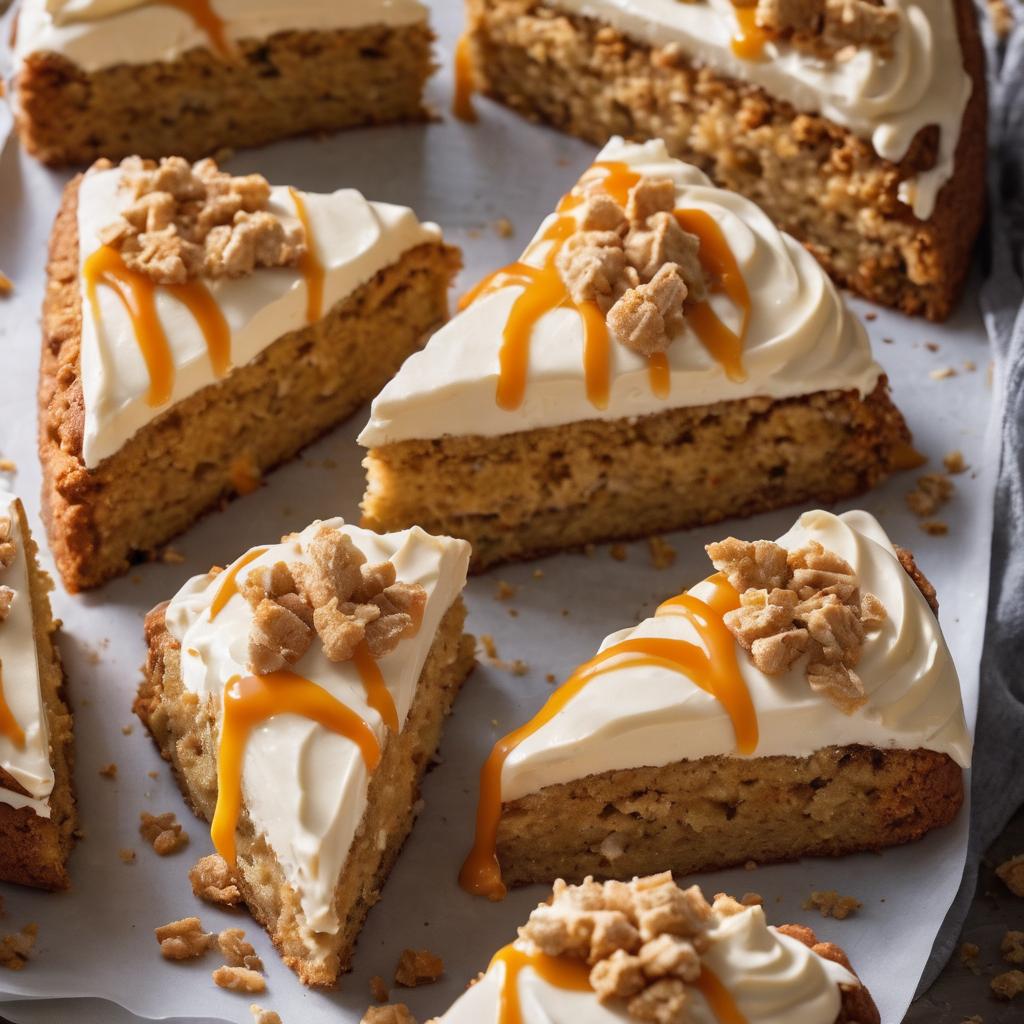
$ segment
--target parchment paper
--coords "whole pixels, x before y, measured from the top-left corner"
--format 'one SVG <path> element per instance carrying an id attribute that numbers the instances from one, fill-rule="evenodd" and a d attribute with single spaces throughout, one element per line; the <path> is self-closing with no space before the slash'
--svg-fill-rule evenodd
<path id="1" fill-rule="evenodd" d="M 247 915 L 218 912 L 194 900 L 186 876 L 193 861 L 211 849 L 206 827 L 191 815 L 130 708 L 144 656 L 142 615 L 191 575 L 319 516 L 357 517 L 363 481 L 356 436 L 365 411 L 274 475 L 260 491 L 209 517 L 174 543 L 185 562 L 143 566 L 92 594 L 72 598 L 58 585 L 52 600 L 64 624 L 62 646 L 75 711 L 79 805 L 84 836 L 71 858 L 74 891 L 56 896 L 0 885 L 6 911 L 0 930 L 39 922 L 38 954 L 22 973 L 0 972 L 0 1013 L 25 1022 L 190 1018 L 247 1023 L 251 998 L 217 990 L 209 977 L 217 956 L 186 966 L 162 961 L 151 929 L 167 921 L 198 912 L 207 930 L 243 926 L 267 965 L 269 991 L 255 1001 L 279 1011 L 287 1024 L 356 1023 L 370 1001 L 368 979 L 377 973 L 389 979 L 402 948 L 426 946 L 444 956 L 447 974 L 437 985 L 394 994 L 422 1018 L 442 1012 L 545 894 L 541 887 L 515 892 L 499 906 L 467 896 L 458 889 L 455 876 L 471 837 L 479 767 L 494 740 L 527 718 L 551 692 L 547 672 L 563 679 L 610 631 L 628 625 L 707 572 L 703 543 L 731 532 L 750 538 L 777 536 L 790 526 L 799 509 L 671 536 L 680 558 L 669 571 L 652 568 L 645 543 L 629 544 L 626 562 L 614 561 L 606 549 L 495 570 L 468 585 L 469 629 L 494 636 L 501 658 L 526 660 L 531 672 L 521 678 L 482 662 L 467 684 L 442 739 L 442 762 L 425 780 L 425 810 L 360 938 L 354 971 L 334 994 L 305 991 Z M 489 102 L 479 101 L 480 124 L 468 126 L 447 117 L 452 51 L 461 19 L 460 4 L 434 4 L 442 69 L 431 92 L 445 119 L 428 125 L 351 132 L 320 140 L 301 140 L 239 154 L 228 167 L 316 191 L 354 185 L 371 198 L 412 205 L 423 218 L 437 220 L 466 256 L 460 289 L 517 255 L 537 224 L 593 157 L 593 148 L 521 121 Z M 911 547 L 940 592 L 942 622 L 960 672 L 969 722 L 975 721 L 980 650 L 986 603 L 995 447 L 991 432 L 987 344 L 972 289 L 951 321 L 942 327 L 880 311 L 867 327 L 920 448 L 939 470 L 943 453 L 959 447 L 970 465 L 942 516 L 951 527 L 947 537 L 926 536 L 903 502 L 915 476 L 905 473 L 856 503 L 877 514 L 895 541 Z M 878 854 L 700 876 L 706 891 L 761 892 L 773 922 L 805 922 L 845 948 L 878 1002 L 886 1024 L 901 1020 L 961 875 L 968 827 L 966 806 L 955 823 L 918 843 Z M 0 267 L 15 280 L 16 293 L 0 305 L 0 455 L 18 462 L 13 484 L 24 498 L 48 568 L 50 561 L 38 517 L 39 472 L 35 455 L 35 394 L 46 239 L 66 175 L 41 169 L 11 141 L 0 159 Z M 193 839 L 186 852 L 159 859 L 137 835 L 138 812 L 174 810 Z M 800 906 L 811 890 L 833 888 L 863 900 L 863 910 L 843 922 L 825 921 Z M 512 602 L 494 597 L 498 579 L 521 586 Z M 501 238 L 493 222 L 510 217 L 515 236 Z M 127 846 L 138 851 L 137 863 L 125 866 L 117 852 Z M 97 774 L 111 760 L 120 768 L 113 782 Z M 952 367 L 956 376 L 933 380 L 929 371 Z"/>

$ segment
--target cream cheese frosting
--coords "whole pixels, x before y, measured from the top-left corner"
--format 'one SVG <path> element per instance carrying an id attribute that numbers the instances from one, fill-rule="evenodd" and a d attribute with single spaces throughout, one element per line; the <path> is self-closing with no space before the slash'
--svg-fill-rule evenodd
<path id="1" fill-rule="evenodd" d="M 99 321 L 89 301 L 84 276 L 80 274 L 82 309 L 81 375 L 85 412 L 83 460 L 90 469 L 120 449 L 129 438 L 168 407 L 148 404 L 149 376 L 131 317 L 112 289 L 98 287 Z M 352 188 L 328 194 L 300 193 L 309 219 L 314 248 L 325 270 L 323 304 L 325 312 L 413 247 L 441 239 L 438 226 L 420 222 L 407 207 L 369 201 Z M 305 279 L 298 268 L 259 269 L 246 277 L 206 282 L 230 329 L 231 361 L 236 367 L 247 363 L 284 334 L 306 326 L 307 296 Z M 175 373 L 171 401 L 178 402 L 216 380 L 200 325 L 186 307 L 159 286 L 156 290 L 156 311 L 169 343 Z M 121 186 L 121 169 L 91 170 L 82 180 L 78 203 L 79 265 L 101 246 L 99 234 L 131 201 Z M 287 187 L 273 187 L 268 211 L 286 221 L 296 219 L 296 207 Z"/>
<path id="2" fill-rule="evenodd" d="M 806 684 L 804 658 L 783 675 L 769 677 L 756 668 L 744 651 L 738 649 L 738 664 L 756 713 L 760 738 L 750 756 L 809 756 L 822 746 L 860 744 L 881 748 L 926 749 L 945 753 L 964 768 L 970 764 L 971 742 L 964 716 L 958 675 L 936 619 L 920 590 L 902 567 L 881 525 L 866 511 L 850 511 L 838 516 L 824 511 L 806 512 L 778 542 L 789 550 L 815 540 L 847 561 L 853 568 L 862 591 L 874 593 L 888 612 L 880 629 L 866 636 L 857 670 L 867 693 L 867 705 L 849 716 Z M 595 677 L 552 718 L 515 747 L 505 761 L 501 778 L 502 801 L 510 801 L 543 788 L 605 771 L 661 765 L 715 755 L 740 756 L 731 719 L 718 699 L 677 673 L 655 666 L 634 666 L 625 653 L 607 664 L 611 670 Z M 628 638 L 669 637 L 703 645 L 700 635 L 685 617 L 657 616 L 606 637 L 601 650 Z M 705 581 L 689 591 L 697 598 L 708 599 L 713 588 Z"/>
<path id="3" fill-rule="evenodd" d="M 649 361 L 617 341 L 611 331 L 609 400 L 602 410 L 588 400 L 583 371 L 584 326 L 576 310 L 559 307 L 543 315 L 533 329 L 525 398 L 516 409 L 501 409 L 495 399 L 504 326 L 524 286 L 515 283 L 481 296 L 436 333 L 421 352 L 413 354 L 372 403 L 370 420 L 358 438 L 368 448 L 405 440 L 466 435 L 494 436 L 595 418 L 606 419 L 648 415 L 674 408 L 761 396 L 779 399 L 836 388 L 870 394 L 882 372 L 872 356 L 865 329 L 847 308 L 826 274 L 799 243 L 777 229 L 758 206 L 736 193 L 714 187 L 701 170 L 670 157 L 662 140 L 633 145 L 614 138 L 598 155 L 597 162 L 620 162 L 644 176 L 670 177 L 677 186 L 677 207 L 704 211 L 714 218 L 731 250 L 750 295 L 751 312 L 742 357 L 746 379 L 733 381 L 688 328 L 669 345 L 670 390 L 666 397 L 655 396 L 649 383 Z M 742 311 L 722 293 L 710 296 L 715 313 L 735 332 L 742 322 Z M 529 247 L 523 261 L 540 266 L 546 254 L 545 245 Z M 554 215 L 543 222 L 535 241 L 552 222 Z"/>
<path id="4" fill-rule="evenodd" d="M 15 65 L 31 53 L 59 53 L 89 73 L 123 63 L 134 64 L 173 60 L 191 49 L 211 47 L 209 36 L 190 14 L 179 7 L 156 0 L 22 0 L 14 51 Z M 399 26 L 425 21 L 428 9 L 417 0 L 208 0 L 212 13 L 223 21 L 228 40 L 263 39 L 281 31 L 350 29 L 377 24 Z"/>
<path id="5" fill-rule="evenodd" d="M 307 939 L 315 946 L 315 933 L 336 933 L 340 926 L 332 906 L 334 890 L 366 807 L 369 777 L 357 744 L 307 719 L 286 713 L 272 717 L 251 733 L 243 760 L 242 791 L 253 824 L 273 848 L 287 880 L 298 892 L 309 932 Z M 401 582 L 421 585 L 428 595 L 422 621 L 416 636 L 401 641 L 395 650 L 379 659 L 377 664 L 403 725 L 413 702 L 420 674 L 441 620 L 465 585 L 470 547 L 465 541 L 429 535 L 417 527 L 391 535 L 375 535 L 336 518 L 316 523 L 270 547 L 247 564 L 245 570 L 282 561 L 308 561 L 307 547 L 321 527 L 340 529 L 371 562 L 392 561 Z M 253 612 L 242 595 L 234 593 L 211 623 L 208 611 L 219 586 L 216 576 L 202 575 L 189 580 L 170 602 L 166 612 L 167 629 L 181 644 L 181 671 L 184 688 L 216 703 L 219 730 L 224 686 L 234 676 L 248 676 L 248 638 Z M 290 668 L 348 706 L 368 723 L 382 745 L 388 732 L 379 714 L 368 704 L 364 688 L 353 662 L 329 662 L 318 643 Z"/>
<path id="6" fill-rule="evenodd" d="M 972 82 L 964 67 L 953 0 L 883 0 L 885 5 L 901 15 L 890 54 L 883 56 L 863 46 L 846 60 L 823 60 L 804 54 L 783 42 L 766 41 L 761 60 L 747 60 L 736 55 L 730 44 L 738 29 L 733 0 L 705 0 L 696 3 L 673 0 L 545 0 L 559 9 L 595 18 L 644 43 L 660 46 L 675 44 L 685 54 L 727 76 L 751 83 L 804 112 L 818 113 L 871 142 L 878 156 L 897 163 L 906 155 L 917 132 L 932 124 L 941 129 L 936 165 L 901 184 L 900 197 L 921 220 L 931 217 L 939 190 L 952 175 L 962 118 L 972 91 Z"/>
<path id="7" fill-rule="evenodd" d="M 22 527 L 24 513 L 19 500 L 0 489 L 0 515 L 10 516 L 16 553 L 12 564 L 6 569 L 0 568 L 0 585 L 14 590 L 14 596 L 8 616 L 0 625 L 0 668 L 3 697 L 14 719 L 24 734 L 24 745 L 19 747 L 7 734 L 0 730 L 0 767 L 24 789 L 28 795 L 0 787 L 0 802 L 16 808 L 29 807 L 42 817 L 50 818 L 49 797 L 54 787 L 54 774 L 50 761 L 48 732 L 40 679 L 29 576 L 29 540 Z"/>
<path id="8" fill-rule="evenodd" d="M 711 969 L 733 999 L 744 1020 L 759 1024 L 834 1024 L 841 1007 L 840 985 L 858 986 L 855 976 L 839 964 L 823 959 L 799 941 L 768 927 L 761 906 L 750 907 L 732 916 L 717 915 L 706 935 L 709 945 L 701 955 L 702 964 Z M 621 1024 L 633 1020 L 621 1004 L 601 1003 L 593 992 L 557 987 L 527 965 L 517 976 L 523 1024 Z M 506 966 L 499 960 L 438 1020 L 437 1024 L 500 1024 L 499 1004 Z M 701 992 L 693 987 L 688 987 L 687 1020 L 695 1024 L 721 1024 Z M 534 948 L 523 940 L 517 940 L 516 947 L 528 953 Z"/>

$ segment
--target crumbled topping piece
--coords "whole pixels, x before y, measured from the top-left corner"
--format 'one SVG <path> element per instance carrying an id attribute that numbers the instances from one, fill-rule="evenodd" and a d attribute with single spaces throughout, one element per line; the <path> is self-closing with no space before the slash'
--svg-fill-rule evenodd
<path id="1" fill-rule="evenodd" d="M 259 675 L 264 675 L 300 661 L 312 643 L 313 632 L 309 625 L 283 604 L 268 598 L 261 601 L 255 610 L 250 628 L 248 652 L 250 672 Z"/>
<path id="2" fill-rule="evenodd" d="M 16 557 L 16 547 L 13 534 L 13 525 L 11 517 L 7 515 L 0 515 L 0 569 L 8 569 Z"/>
<path id="3" fill-rule="evenodd" d="M 1011 1000 L 1024 993 L 1024 971 L 1014 969 L 998 975 L 991 980 L 990 985 L 992 991 L 999 999 Z"/>
<path id="4" fill-rule="evenodd" d="M 195 896 L 209 903 L 229 906 L 236 905 L 242 901 L 233 871 L 226 861 L 219 854 L 211 854 L 200 859 L 189 871 L 189 878 Z"/>
<path id="5" fill-rule="evenodd" d="M 18 932 L 5 935 L 0 939 L 0 966 L 13 971 L 22 970 L 28 961 L 38 935 L 38 925 L 34 923 L 29 923 Z"/>
<path id="6" fill-rule="evenodd" d="M 681 330 L 683 322 L 683 306 L 688 293 L 681 269 L 677 263 L 665 263 L 649 282 L 628 289 L 607 313 L 607 321 L 621 343 L 637 353 L 647 356 L 667 350 L 674 336 Z"/>
<path id="7" fill-rule="evenodd" d="M 645 227 L 632 229 L 625 239 L 624 250 L 625 256 L 638 274 L 641 282 L 650 282 L 662 267 L 668 264 L 675 264 L 687 288 L 686 297 L 694 301 L 702 301 L 706 296 L 706 288 L 701 265 L 698 258 L 700 241 L 698 237 L 683 230 L 673 213 L 659 212 L 648 218 Z"/>
<path id="8" fill-rule="evenodd" d="M 964 457 L 962 451 L 957 448 L 948 452 L 943 458 L 944 467 L 947 473 L 955 475 L 963 472 L 968 468 Z"/>
<path id="9" fill-rule="evenodd" d="M 229 990 L 254 994 L 263 992 L 266 988 L 266 981 L 263 975 L 254 970 L 238 966 L 223 965 L 212 971 L 212 978 L 217 986 Z"/>
<path id="10" fill-rule="evenodd" d="M 183 960 L 201 957 L 212 947 L 216 937 L 211 933 L 204 933 L 199 917 L 189 917 L 155 928 L 155 936 L 160 946 L 161 955 L 167 960 Z"/>
<path id="11" fill-rule="evenodd" d="M 397 985 L 404 987 L 414 987 L 433 983 L 445 973 L 443 959 L 428 949 L 416 950 L 407 948 L 402 951 L 393 976 Z"/>
<path id="12" fill-rule="evenodd" d="M 418 1024 L 405 1004 L 398 1003 L 385 1006 L 373 1007 L 368 1008 L 361 1020 L 360 1024 Z"/>
<path id="13" fill-rule="evenodd" d="M 13 589 L 5 585 L 0 585 L 0 622 L 5 621 L 9 615 L 15 599 L 16 593 Z"/>
<path id="14" fill-rule="evenodd" d="M 677 979 L 667 978 L 656 981 L 630 1000 L 627 1006 L 627 1012 L 634 1019 L 662 1024 L 685 1024 L 689 1018 L 688 1008 L 689 998 L 684 983 Z"/>
<path id="15" fill-rule="evenodd" d="M 229 966 L 242 967 L 255 971 L 263 971 L 263 965 L 261 960 L 256 954 L 253 945 L 245 940 L 245 933 L 242 929 L 230 928 L 221 931 L 217 937 L 218 948 Z"/>
<path id="16" fill-rule="evenodd" d="M 655 536 L 648 538 L 648 546 L 652 565 L 656 569 L 661 570 L 669 568 L 675 563 L 677 556 L 676 549 L 662 537 Z"/>
<path id="17" fill-rule="evenodd" d="M 98 772 L 101 776 L 112 780 L 117 778 L 118 770 L 117 763 L 111 762 L 99 768 Z"/>
<path id="18" fill-rule="evenodd" d="M 906 495 L 907 505 L 914 514 L 920 517 L 930 517 L 953 496 L 955 485 L 948 475 L 941 473 L 928 473 L 918 478 L 915 488 Z"/>
<path id="19" fill-rule="evenodd" d="M 612 232 L 622 237 L 628 231 L 630 224 L 628 216 L 614 199 L 604 193 L 594 193 L 587 200 L 583 207 L 580 219 L 580 229 L 584 232 Z"/>
<path id="20" fill-rule="evenodd" d="M 575 303 L 593 301 L 606 313 L 625 289 L 639 282 L 636 271 L 628 265 L 621 236 L 611 231 L 579 231 L 567 239 L 555 258 L 555 265 Z"/>
<path id="21" fill-rule="evenodd" d="M 1002 938 L 1000 948 L 1003 958 L 1007 962 L 1014 964 L 1024 964 L 1024 931 L 1014 930 L 1007 930 Z"/>
<path id="22" fill-rule="evenodd" d="M 167 157 L 158 163 L 132 158 L 122 161 L 123 186 L 133 200 L 117 220 L 100 230 L 100 241 L 119 250 L 126 266 L 160 284 L 180 284 L 202 275 L 210 278 L 246 276 L 258 267 L 294 266 L 305 252 L 305 235 L 299 220 L 285 222 L 268 210 L 271 188 L 261 175 L 234 177 L 219 170 L 215 162 L 206 158 L 192 165 L 180 157 Z"/>
<path id="23" fill-rule="evenodd" d="M 158 815 L 153 815 L 145 811 L 140 813 L 140 834 L 147 840 L 158 855 L 165 856 L 176 852 L 189 843 L 189 836 L 184 831 L 182 825 L 177 822 L 175 812 L 168 812 Z"/>
<path id="24" fill-rule="evenodd" d="M 253 1017 L 253 1024 L 282 1024 L 281 1018 L 277 1012 L 265 1009 L 256 1004 L 251 1004 L 249 1009 Z"/>
<path id="25" fill-rule="evenodd" d="M 663 177 L 644 176 L 629 190 L 625 214 L 629 221 L 634 227 L 647 224 L 649 218 L 658 213 L 665 212 L 671 213 L 674 209 L 676 198 L 676 187 L 671 178 Z"/>
<path id="26" fill-rule="evenodd" d="M 1024 897 L 1024 854 L 1018 854 L 999 865 L 996 869 L 996 874 L 1014 895 Z"/>
<path id="27" fill-rule="evenodd" d="M 125 864 L 135 864 L 137 855 L 135 850 L 130 848 L 121 848 L 118 852 L 119 859 Z"/>
<path id="28" fill-rule="evenodd" d="M 387 1002 L 389 994 L 389 989 L 387 983 L 383 977 L 378 975 L 373 975 L 370 980 L 370 988 L 372 997 L 379 1003 L 383 1003 Z"/>
<path id="29" fill-rule="evenodd" d="M 609 957 L 597 961 L 591 970 L 589 977 L 590 984 L 600 1001 L 604 1002 L 612 999 L 632 997 L 642 990 L 646 983 L 640 959 L 620 948 L 615 950 Z"/>
<path id="30" fill-rule="evenodd" d="M 902 21 L 897 10 L 883 6 L 880 0 L 757 0 L 756 23 L 775 36 L 790 41 L 794 47 L 822 58 L 843 57 L 846 47 L 870 47 L 886 52 Z"/>
<path id="31" fill-rule="evenodd" d="M 862 902 L 850 896 L 840 896 L 836 890 L 827 890 L 823 891 L 813 891 L 810 896 L 803 904 L 804 909 L 818 909 L 823 917 L 830 917 L 840 920 L 844 919 L 854 913 L 862 907 Z"/>
<path id="32" fill-rule="evenodd" d="M 773 542 L 767 541 L 744 542 L 732 537 L 707 545 L 706 550 L 716 570 L 724 573 L 730 584 L 740 594 L 751 588 L 772 590 L 783 587 L 790 577 L 786 550 Z"/>

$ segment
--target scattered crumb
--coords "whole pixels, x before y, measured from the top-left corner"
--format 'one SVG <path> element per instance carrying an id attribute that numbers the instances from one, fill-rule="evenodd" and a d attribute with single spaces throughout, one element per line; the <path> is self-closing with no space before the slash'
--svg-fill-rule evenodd
<path id="1" fill-rule="evenodd" d="M 963 472 L 968 468 L 963 455 L 959 449 L 949 451 L 943 458 L 943 462 L 946 472 L 952 474 L 958 474 Z"/>
<path id="2" fill-rule="evenodd" d="M 934 353 L 940 351 L 940 345 L 934 342 L 925 342 L 925 348 L 929 351 Z"/>
<path id="3" fill-rule="evenodd" d="M 415 950 L 407 947 L 402 952 L 395 970 L 394 977 L 396 984 L 405 987 L 414 987 L 435 982 L 444 972 L 444 966 L 443 959 L 427 949 Z"/>
<path id="4" fill-rule="evenodd" d="M 545 677 L 547 683 L 552 684 L 556 683 L 556 677 L 554 673 L 547 673 Z"/>
<path id="5" fill-rule="evenodd" d="M 998 975 L 991 980 L 990 985 L 993 993 L 1000 999 L 1011 1000 L 1024 992 L 1024 971 L 1015 969 Z"/>
<path id="6" fill-rule="evenodd" d="M 507 611 L 508 615 L 513 618 L 517 618 L 519 613 L 517 609 L 513 608 L 509 608 Z"/>
<path id="7" fill-rule="evenodd" d="M 571 613 L 570 614 L 570 609 L 564 607 L 561 611 L 561 615 L 564 617 L 569 617 Z"/>
<path id="8" fill-rule="evenodd" d="M 130 848 L 121 848 L 118 853 L 120 860 L 126 864 L 135 864 L 137 855 L 135 850 Z"/>
<path id="9" fill-rule="evenodd" d="M 167 545 L 160 553 L 160 560 L 166 564 L 182 564 L 185 560 L 185 556 L 175 548 Z"/>
<path id="10" fill-rule="evenodd" d="M 964 942 L 960 948 L 960 958 L 962 963 L 966 964 L 970 961 L 974 960 L 979 956 L 980 948 L 976 944 L 969 942 Z"/>
<path id="11" fill-rule="evenodd" d="M 741 898 L 739 902 L 745 906 L 763 906 L 764 900 L 762 896 L 755 892 L 746 892 Z"/>
<path id="12" fill-rule="evenodd" d="M 957 372 L 952 366 L 945 366 L 929 371 L 929 377 L 934 380 L 941 380 L 951 378 L 957 376 Z"/>
<path id="13" fill-rule="evenodd" d="M 748 871 L 752 871 L 757 869 L 758 865 L 756 861 L 752 860 L 748 860 L 744 865 L 744 869 Z"/>
<path id="14" fill-rule="evenodd" d="M 30 954 L 35 944 L 38 933 L 38 925 L 34 923 L 28 923 L 18 932 L 5 935 L 0 939 L 0 966 L 10 970 L 18 971 L 23 969 L 30 958 Z"/>
<path id="15" fill-rule="evenodd" d="M 510 219 L 504 216 L 497 219 L 494 223 L 493 227 L 498 236 L 504 238 L 511 238 L 514 234 L 514 227 Z"/>
<path id="16" fill-rule="evenodd" d="M 862 902 L 850 896 L 840 896 L 836 890 L 826 890 L 824 891 L 813 891 L 810 896 L 803 904 L 804 909 L 818 909 L 823 917 L 831 917 L 838 920 L 845 919 L 862 907 Z"/>
<path id="17" fill-rule="evenodd" d="M 391 1004 L 383 1007 L 369 1007 L 359 1024 L 418 1024 L 405 1004 Z"/>
<path id="18" fill-rule="evenodd" d="M 877 318 L 877 313 L 873 311 L 865 312 L 864 317 L 868 322 L 874 322 Z"/>
<path id="19" fill-rule="evenodd" d="M 489 634 L 481 634 L 480 640 L 484 655 L 488 663 L 501 670 L 509 671 L 516 676 L 526 675 L 529 671 L 529 666 L 519 658 L 509 662 L 500 658 L 493 637 Z"/>
<path id="20" fill-rule="evenodd" d="M 121 731 L 123 735 L 128 736 L 132 734 L 134 730 L 134 726 L 131 724 L 127 724 L 129 725 L 122 726 Z"/>
<path id="21" fill-rule="evenodd" d="M 583 552 L 584 556 L 589 558 L 593 556 L 596 549 L 596 545 L 592 543 L 586 543 L 583 548 Z"/>
<path id="22" fill-rule="evenodd" d="M 921 529 L 927 534 L 933 536 L 943 536 L 948 535 L 949 529 L 948 525 L 945 521 L 939 520 L 926 520 L 919 524 Z"/>
<path id="23" fill-rule="evenodd" d="M 532 574 L 534 578 L 539 579 L 544 577 L 544 573 L 541 568 L 534 569 Z"/>
<path id="24" fill-rule="evenodd" d="M 1024 931 L 1008 930 L 1002 938 L 1000 948 L 1003 958 L 1006 962 L 1019 965 L 1024 963 Z"/>
<path id="25" fill-rule="evenodd" d="M 5 458 L 0 458 L 0 472 L 9 473 L 17 473 L 17 465 L 13 460 Z"/>
<path id="26" fill-rule="evenodd" d="M 162 857 L 176 852 L 189 843 L 189 836 L 177 821 L 174 812 L 167 812 L 156 816 L 144 811 L 140 815 L 140 834 L 151 844 L 154 851 Z"/>
<path id="27" fill-rule="evenodd" d="M 9 295 L 13 292 L 14 288 L 13 281 L 0 271 L 0 297 L 5 297 Z"/>
<path id="28" fill-rule="evenodd" d="M 217 986 L 228 990 L 252 994 L 264 992 L 266 988 L 266 981 L 263 975 L 254 970 L 243 967 L 223 965 L 212 972 L 212 978 Z"/>
<path id="29" fill-rule="evenodd" d="M 983 1018 L 979 1015 L 972 1015 L 972 1016 L 963 1020 L 960 1024 L 983 1024 Z"/>
<path id="30" fill-rule="evenodd" d="M 955 491 L 955 485 L 946 473 L 928 473 L 919 477 L 913 490 L 907 493 L 906 502 L 910 510 L 919 517 L 926 517 L 931 516 L 942 506 L 949 501 Z"/>
<path id="31" fill-rule="evenodd" d="M 967 372 L 973 372 L 977 369 L 976 363 L 972 360 L 965 360 L 963 364 L 963 369 Z"/>
<path id="32" fill-rule="evenodd" d="M 156 928 L 154 934 L 160 946 L 161 955 L 166 959 L 173 960 L 195 959 L 204 955 L 213 945 L 215 938 L 213 934 L 204 932 L 199 918 L 194 916 L 175 921 Z"/>
<path id="33" fill-rule="evenodd" d="M 492 635 L 488 634 L 481 634 L 480 641 L 486 657 L 490 659 L 497 659 L 498 655 L 496 645 Z"/>
<path id="34" fill-rule="evenodd" d="M 147 776 L 151 779 L 155 780 L 159 777 L 159 773 L 155 770 L 151 770 L 147 772 Z"/>
<path id="35" fill-rule="evenodd" d="M 894 340 L 892 338 L 888 337 L 883 337 L 882 341 L 886 344 L 894 344 Z"/>
<path id="36" fill-rule="evenodd" d="M 384 978 L 378 975 L 374 975 L 370 980 L 370 986 L 371 994 L 374 1000 L 380 1003 L 387 1002 L 389 995 L 389 988 Z"/>
<path id="37" fill-rule="evenodd" d="M 648 539 L 648 547 L 652 565 L 656 570 L 663 570 L 672 566 L 676 561 L 677 553 L 675 548 L 661 537 L 654 536 Z"/>
<path id="38" fill-rule="evenodd" d="M 245 940 L 245 933 L 242 929 L 230 928 L 221 931 L 217 937 L 217 945 L 227 964 L 234 967 L 243 967 L 249 970 L 261 972 L 263 968 L 262 960 L 256 955 L 253 945 Z"/>
<path id="39" fill-rule="evenodd" d="M 996 868 L 996 874 L 1014 895 L 1024 897 L 1024 854 L 1018 854 L 1003 863 Z"/>
<path id="40" fill-rule="evenodd" d="M 282 1024 L 281 1018 L 277 1012 L 262 1008 L 256 1004 L 251 1004 L 249 1009 L 254 1019 L 254 1024 Z"/>
<path id="41" fill-rule="evenodd" d="M 217 854 L 212 854 L 200 859 L 189 871 L 189 879 L 195 896 L 207 902 L 220 905 L 235 905 L 241 902 L 241 895 L 236 883 L 233 872 L 225 860 Z"/>
<path id="42" fill-rule="evenodd" d="M 514 597 L 519 588 L 503 580 L 499 580 L 496 587 L 495 598 L 500 601 L 508 600 Z"/>
<path id="43" fill-rule="evenodd" d="M 612 544 L 609 550 L 611 557 L 617 561 L 625 561 L 628 555 L 627 548 L 622 544 Z"/>
<path id="44" fill-rule="evenodd" d="M 101 767 L 98 771 L 99 775 L 109 779 L 114 779 L 117 777 L 118 767 L 116 763 L 112 762 Z"/>

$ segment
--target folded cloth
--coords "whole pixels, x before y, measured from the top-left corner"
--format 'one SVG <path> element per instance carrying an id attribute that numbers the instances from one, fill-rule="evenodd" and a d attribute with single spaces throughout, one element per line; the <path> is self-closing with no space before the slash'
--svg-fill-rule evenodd
<path id="1" fill-rule="evenodd" d="M 980 676 L 980 693 L 972 773 L 971 835 L 963 880 L 939 934 L 919 987 L 919 994 L 931 985 L 955 948 L 975 892 L 980 859 L 1024 801 L 1024 449 L 1024 2 L 1009 0 L 1016 20 L 1008 38 L 1000 40 L 989 26 L 986 32 L 990 104 L 989 210 L 998 214 L 989 218 L 987 277 L 981 291 L 981 303 L 995 365 L 994 398 L 1001 409 L 999 468 L 995 496 L 989 602 Z"/>

